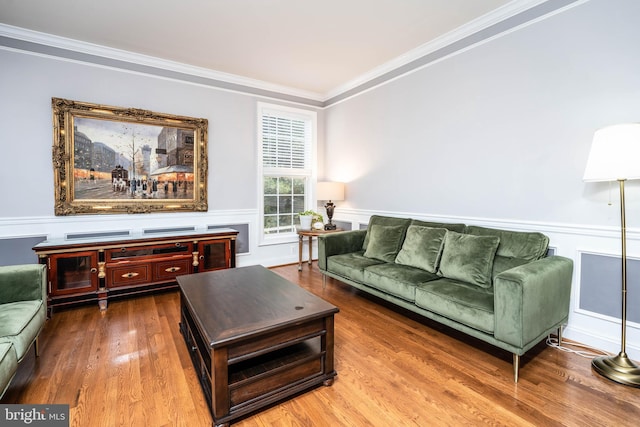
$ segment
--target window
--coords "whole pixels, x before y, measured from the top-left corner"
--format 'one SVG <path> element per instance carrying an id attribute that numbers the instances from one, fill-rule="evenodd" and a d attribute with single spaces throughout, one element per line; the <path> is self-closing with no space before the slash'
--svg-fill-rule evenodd
<path id="1" fill-rule="evenodd" d="M 295 232 L 295 226 L 299 223 L 298 212 L 313 208 L 312 185 L 316 178 L 315 163 L 316 113 L 312 111 L 291 108 L 262 103 L 258 103 L 259 180 L 261 215 L 261 242 L 275 242 L 290 241 Z"/>

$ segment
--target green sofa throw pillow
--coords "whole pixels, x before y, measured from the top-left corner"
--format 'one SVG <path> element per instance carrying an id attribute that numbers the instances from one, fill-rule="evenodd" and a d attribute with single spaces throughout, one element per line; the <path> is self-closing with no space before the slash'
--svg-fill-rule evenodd
<path id="1" fill-rule="evenodd" d="M 433 228 L 424 226 L 410 225 L 407 230 L 406 236 L 403 245 L 395 260 L 396 263 L 413 267 L 419 268 L 431 273 L 436 273 L 438 264 L 442 251 L 444 240 L 447 230 L 443 228 Z"/>
<path id="2" fill-rule="evenodd" d="M 370 236 L 364 256 L 370 258 L 372 258 L 387 262 L 394 262 L 397 255 L 402 245 L 405 232 L 405 226 L 395 226 L 373 225 L 371 228 Z"/>
<path id="3" fill-rule="evenodd" d="M 496 251 L 500 241 L 499 237 L 493 236 L 477 236 L 457 233 L 450 231 L 446 233 L 444 240 L 444 246 L 438 272 L 441 276 L 452 279 L 476 285 L 484 288 L 488 288 L 492 286 L 492 269 Z"/>
<path id="4" fill-rule="evenodd" d="M 403 226 L 405 233 L 407 228 L 411 222 L 411 219 L 407 218 L 389 217 L 388 216 L 372 215 L 369 220 L 367 228 L 367 232 L 363 244 L 362 249 L 366 251 L 371 235 L 372 227 L 376 225 L 389 226 Z"/>

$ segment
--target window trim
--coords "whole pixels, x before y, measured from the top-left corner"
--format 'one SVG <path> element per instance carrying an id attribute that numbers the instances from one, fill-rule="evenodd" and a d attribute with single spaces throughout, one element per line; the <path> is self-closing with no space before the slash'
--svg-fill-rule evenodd
<path id="1" fill-rule="evenodd" d="M 315 209 L 315 190 L 317 178 L 317 111 L 262 102 L 257 102 L 256 127 L 257 145 L 257 185 L 258 221 L 257 225 L 258 239 L 258 246 L 297 242 L 298 237 L 296 232 L 282 233 L 271 235 L 264 233 L 264 183 L 265 169 L 263 165 L 262 136 L 262 116 L 267 113 L 308 122 L 310 127 L 309 132 L 310 136 L 308 159 L 308 172 L 286 168 L 281 168 L 282 173 L 277 176 L 308 177 L 305 187 L 305 210 Z M 277 172 L 279 168 L 273 168 L 273 172 Z"/>

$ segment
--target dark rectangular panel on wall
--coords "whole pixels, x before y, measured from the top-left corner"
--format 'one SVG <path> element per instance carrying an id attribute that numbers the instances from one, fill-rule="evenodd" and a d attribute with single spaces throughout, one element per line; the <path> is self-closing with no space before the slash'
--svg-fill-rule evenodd
<path id="1" fill-rule="evenodd" d="M 352 226 L 351 222 L 343 221 L 337 221 L 335 220 L 331 222 L 337 226 L 337 227 L 342 229 L 346 231 L 348 231 L 352 230 Z"/>
<path id="2" fill-rule="evenodd" d="M 38 263 L 38 257 L 32 249 L 35 245 L 47 239 L 46 236 L 36 236 L 36 237 L 4 239 L 0 239 L 0 266 Z"/>
<path id="3" fill-rule="evenodd" d="M 249 243 L 249 224 L 229 224 L 227 225 L 214 225 L 208 226 L 208 230 L 223 228 L 230 228 L 238 231 L 239 233 L 236 240 L 236 254 L 244 253 L 248 253 L 250 248 Z"/>
<path id="4" fill-rule="evenodd" d="M 67 234 L 65 238 L 69 240 L 78 239 L 95 238 L 99 238 L 106 237 L 104 238 L 123 236 L 128 236 L 130 233 L 126 229 L 121 231 L 103 232 L 91 232 L 71 234 Z"/>
<path id="5" fill-rule="evenodd" d="M 171 227 L 167 228 L 147 229 L 143 230 L 144 235 L 145 234 L 155 234 L 179 232 L 190 232 L 195 230 L 195 227 L 191 226 L 186 226 L 188 227 Z"/>
<path id="6" fill-rule="evenodd" d="M 621 257 L 583 253 L 581 257 L 580 288 L 580 296 L 579 305 L 581 309 L 621 319 L 622 283 Z M 627 317 L 629 321 L 640 323 L 640 260 L 634 259 L 627 259 Z"/>

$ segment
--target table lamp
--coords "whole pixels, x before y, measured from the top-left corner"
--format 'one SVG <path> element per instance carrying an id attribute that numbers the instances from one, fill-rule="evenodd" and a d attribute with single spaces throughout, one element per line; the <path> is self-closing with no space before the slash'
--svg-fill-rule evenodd
<path id="1" fill-rule="evenodd" d="M 620 192 L 621 232 L 622 254 L 622 283 L 621 352 L 616 356 L 601 356 L 592 360 L 592 367 L 596 372 L 610 380 L 629 386 L 640 387 L 640 368 L 626 355 L 627 281 L 626 236 L 624 185 L 626 180 L 640 179 L 640 123 L 611 125 L 595 132 L 583 180 L 588 182 L 607 181 L 618 181 Z"/>
<path id="2" fill-rule="evenodd" d="M 344 200 L 344 184 L 339 182 L 318 182 L 317 187 L 317 196 L 318 200 L 323 200 L 327 201 L 325 207 L 329 223 L 325 224 L 325 230 L 336 230 L 336 225 L 332 223 L 332 219 L 335 207 L 333 203 L 333 199 L 339 201 Z"/>

